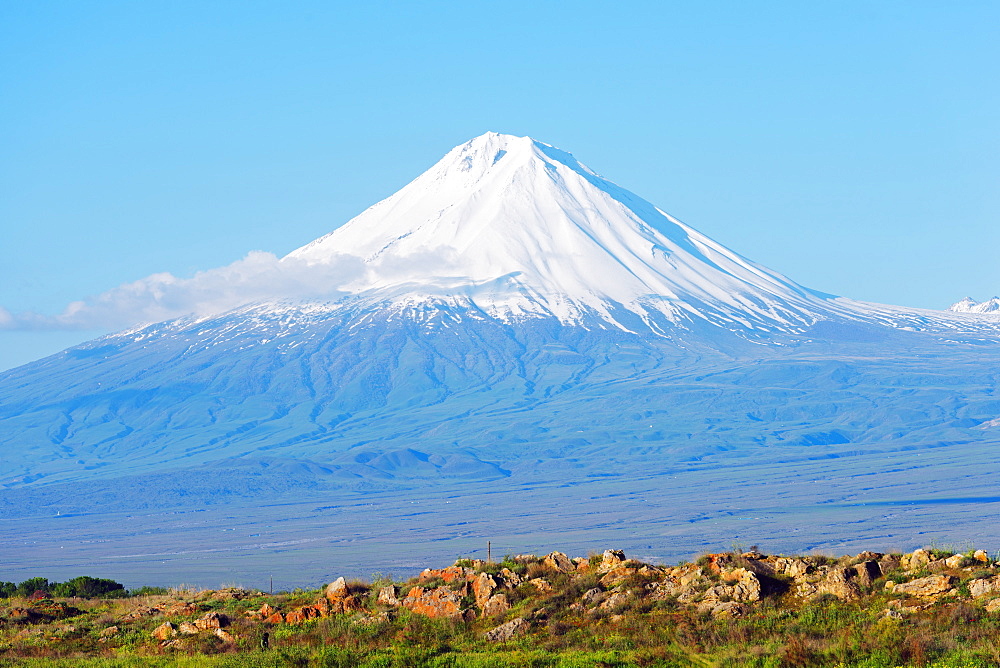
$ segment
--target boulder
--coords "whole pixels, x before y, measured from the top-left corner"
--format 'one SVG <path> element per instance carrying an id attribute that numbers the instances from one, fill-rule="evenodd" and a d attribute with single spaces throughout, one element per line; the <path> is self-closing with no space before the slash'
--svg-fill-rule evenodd
<path id="1" fill-rule="evenodd" d="M 419 576 L 419 580 L 426 582 L 434 579 L 441 578 L 445 583 L 450 584 L 460 580 L 464 581 L 470 576 L 474 574 L 474 570 L 466 567 L 453 565 L 442 569 L 425 569 Z"/>
<path id="2" fill-rule="evenodd" d="M 347 597 L 350 593 L 348 586 L 344 577 L 340 577 L 325 587 L 324 594 L 328 600 L 341 599 Z"/>
<path id="3" fill-rule="evenodd" d="M 487 617 L 499 617 L 506 614 L 510 610 L 510 605 L 507 596 L 502 593 L 492 595 L 482 606 L 483 615 Z"/>
<path id="4" fill-rule="evenodd" d="M 913 552 L 902 556 L 900 563 L 901 567 L 905 570 L 910 571 L 918 570 L 927 566 L 932 560 L 932 556 L 929 551 L 922 549 L 918 549 Z"/>
<path id="5" fill-rule="evenodd" d="M 611 549 L 603 551 L 599 568 L 599 569 L 605 572 L 613 569 L 621 565 L 625 562 L 625 555 L 623 551 L 619 550 L 609 550 Z"/>
<path id="6" fill-rule="evenodd" d="M 968 588 L 972 597 L 977 598 L 996 592 L 1000 591 L 1000 576 L 995 576 L 990 578 L 975 579 L 968 582 Z"/>
<path id="7" fill-rule="evenodd" d="M 855 578 L 859 586 L 868 587 L 876 580 L 882 576 L 882 571 L 878 561 L 873 560 L 869 560 L 858 563 L 852 567 L 856 575 Z"/>
<path id="8" fill-rule="evenodd" d="M 593 588 L 585 592 L 581 597 L 581 601 L 585 606 L 590 607 L 598 604 L 604 600 L 606 596 L 600 588 Z"/>
<path id="9" fill-rule="evenodd" d="M 887 588 L 889 588 L 895 593 L 921 597 L 929 597 L 938 596 L 951 591 L 956 580 L 953 576 L 947 575 L 932 575 L 907 582 L 896 584 L 887 582 Z M 890 588 L 888 585 L 895 585 Z"/>
<path id="10" fill-rule="evenodd" d="M 622 606 L 627 605 L 630 601 L 629 595 L 622 592 L 611 592 L 599 606 L 600 610 L 610 611 Z"/>
<path id="11" fill-rule="evenodd" d="M 213 632 L 214 635 L 224 642 L 231 644 L 235 643 L 235 637 L 230 633 L 220 628 L 216 628 Z"/>
<path id="12" fill-rule="evenodd" d="M 193 623 L 200 629 L 207 630 L 227 627 L 230 622 L 226 615 L 215 611 L 212 611 L 207 613 Z"/>
<path id="13" fill-rule="evenodd" d="M 279 612 L 275 612 L 270 615 L 264 618 L 263 621 L 267 623 L 276 624 L 284 623 L 285 619 L 283 614 Z"/>
<path id="14" fill-rule="evenodd" d="M 260 615 L 264 618 L 268 617 L 272 615 L 278 611 L 269 604 L 265 602 L 259 610 Z"/>
<path id="15" fill-rule="evenodd" d="M 329 607 L 327 609 L 329 613 L 347 613 L 359 611 L 363 608 L 361 601 L 355 596 L 351 594 L 350 589 L 343 577 L 339 577 L 338 579 L 328 585 L 324 590 L 324 594 Z"/>
<path id="16" fill-rule="evenodd" d="M 619 566 L 607 572 L 599 581 L 600 584 L 608 588 L 612 588 L 638 572 L 638 568 L 623 566 Z"/>
<path id="17" fill-rule="evenodd" d="M 522 618 L 515 618 L 488 631 L 484 636 L 487 641 L 494 642 L 507 642 L 525 633 L 530 629 L 530 625 L 528 621 Z"/>
<path id="18" fill-rule="evenodd" d="M 861 589 L 857 581 L 857 571 L 851 567 L 838 567 L 830 570 L 825 577 L 817 586 L 817 593 L 821 594 L 826 593 L 846 601 L 856 600 L 861 597 Z"/>
<path id="19" fill-rule="evenodd" d="M 380 588 L 377 599 L 377 603 L 388 606 L 397 607 L 401 605 L 397 595 L 397 588 L 391 585 Z"/>
<path id="20" fill-rule="evenodd" d="M 181 601 L 175 601 L 164 609 L 164 614 L 172 616 L 190 616 L 197 613 L 198 607 L 193 603 Z"/>
<path id="21" fill-rule="evenodd" d="M 501 570 L 499 574 L 503 581 L 504 586 L 509 589 L 517 588 L 522 582 L 522 578 L 515 572 L 505 567 Z"/>
<path id="22" fill-rule="evenodd" d="M 966 560 L 965 556 L 960 554 L 956 554 L 945 559 L 945 563 L 948 567 L 953 569 L 957 569 L 962 567 Z"/>
<path id="23" fill-rule="evenodd" d="M 201 629 L 193 623 L 189 621 L 181 622 L 178 628 L 179 632 L 184 635 L 195 635 L 200 633 Z"/>
<path id="24" fill-rule="evenodd" d="M 548 593 L 553 591 L 552 585 L 546 580 L 542 578 L 534 578 L 526 582 L 536 588 L 539 592 L 544 593 Z"/>
<path id="25" fill-rule="evenodd" d="M 732 584 L 722 584 L 712 587 L 706 591 L 702 600 L 712 602 L 718 602 L 725 599 L 748 602 L 761 600 L 762 594 L 762 583 L 756 574 L 746 568 L 739 568 L 724 572 L 722 576 L 724 581 Z"/>
<path id="26" fill-rule="evenodd" d="M 983 563 L 987 563 L 990 561 L 988 555 L 985 551 L 981 550 L 977 550 L 974 552 L 973 559 L 976 561 Z"/>
<path id="27" fill-rule="evenodd" d="M 812 569 L 812 565 L 803 559 L 780 557 L 774 562 L 774 569 L 776 574 L 798 579 L 808 574 Z"/>
<path id="28" fill-rule="evenodd" d="M 707 605 L 703 603 L 698 607 L 698 611 L 703 613 L 707 612 L 714 617 L 741 617 L 747 614 L 748 609 L 744 604 L 734 601 L 711 603 Z"/>
<path id="29" fill-rule="evenodd" d="M 143 618 L 156 616 L 163 613 L 160 609 L 153 607 L 140 605 L 132 610 L 122 617 L 122 622 L 131 622 Z"/>
<path id="30" fill-rule="evenodd" d="M 575 566 L 566 554 L 559 552 L 553 552 L 543 558 L 542 562 L 548 569 L 562 573 L 566 573 L 575 570 Z"/>
<path id="31" fill-rule="evenodd" d="M 996 598 L 991 600 L 986 604 L 985 608 L 987 612 L 992 613 L 997 612 L 1000 608 L 1000 598 Z"/>
<path id="32" fill-rule="evenodd" d="M 461 619 L 463 615 L 461 607 L 462 595 L 445 587 L 440 587 L 433 589 L 426 589 L 418 586 L 412 588 L 402 602 L 402 606 L 416 613 L 433 618 L 440 618 Z"/>
<path id="33" fill-rule="evenodd" d="M 661 601 L 680 594 L 685 588 L 675 576 L 668 575 L 662 581 L 647 584 L 645 588 L 649 596 L 652 600 Z"/>
<path id="34" fill-rule="evenodd" d="M 498 588 L 499 584 L 492 575 L 485 573 L 479 573 L 472 582 L 472 590 L 477 606 L 480 610 L 484 610 L 485 604 L 493 594 L 494 590 Z"/>
<path id="35" fill-rule="evenodd" d="M 110 626 L 103 629 L 98 635 L 102 638 L 110 637 L 118 634 L 120 630 L 118 626 Z M 155 635 L 156 633 L 155 629 L 153 638 L 164 639 L 166 638 L 159 638 Z"/>

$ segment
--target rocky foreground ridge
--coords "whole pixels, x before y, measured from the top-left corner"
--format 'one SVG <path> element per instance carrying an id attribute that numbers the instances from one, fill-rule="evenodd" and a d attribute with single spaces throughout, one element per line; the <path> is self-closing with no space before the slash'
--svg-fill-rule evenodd
<path id="1" fill-rule="evenodd" d="M 951 605 L 973 606 L 984 615 L 1000 614 L 1000 565 L 981 550 L 963 554 L 923 549 L 905 554 L 863 553 L 846 557 L 764 555 L 756 550 L 704 555 L 695 562 L 663 567 L 630 559 L 621 551 L 611 550 L 586 558 L 572 558 L 560 552 L 507 557 L 500 563 L 463 559 L 446 568 L 428 569 L 405 583 L 348 581 L 341 576 L 320 591 L 277 594 L 234 588 L 210 591 L 185 591 L 106 602 L 112 608 L 94 617 L 94 603 L 77 599 L 10 600 L 0 611 L 0 656 L 14 654 L 35 642 L 67 643 L 83 651 L 88 645 L 99 650 L 126 642 L 147 646 L 150 651 L 255 648 L 264 643 L 264 633 L 290 638 L 281 628 L 303 626 L 325 618 L 339 618 L 352 625 L 389 625 L 406 616 L 448 620 L 467 629 L 485 643 L 504 643 L 522 636 L 559 634 L 558 624 L 599 628 L 626 618 L 665 610 L 680 611 L 715 619 L 741 619 L 773 611 L 775 604 L 791 610 L 822 599 L 864 603 L 884 619 L 900 620 Z"/>

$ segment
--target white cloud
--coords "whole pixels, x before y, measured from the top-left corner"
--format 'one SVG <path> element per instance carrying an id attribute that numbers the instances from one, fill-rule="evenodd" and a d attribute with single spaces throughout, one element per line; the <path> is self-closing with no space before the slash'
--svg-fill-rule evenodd
<path id="1" fill-rule="evenodd" d="M 331 257 L 327 262 L 311 264 L 291 258 L 279 259 L 271 253 L 254 251 L 242 259 L 224 267 L 199 272 L 190 278 L 179 278 L 169 273 L 158 273 L 80 301 L 71 302 L 60 315 L 50 316 L 29 312 L 13 314 L 0 306 L 0 329 L 38 330 L 57 329 L 119 329 L 145 322 L 157 322 L 190 314 L 205 315 L 222 312 L 248 303 L 278 299 L 335 299 L 343 295 L 342 286 L 364 275 L 365 267 L 360 258 L 347 255 Z"/>

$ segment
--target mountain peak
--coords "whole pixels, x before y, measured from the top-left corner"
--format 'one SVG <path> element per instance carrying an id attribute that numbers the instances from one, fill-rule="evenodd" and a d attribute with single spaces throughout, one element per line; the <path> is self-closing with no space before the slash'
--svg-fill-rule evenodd
<path id="1" fill-rule="evenodd" d="M 970 297 L 966 297 L 950 306 L 948 310 L 953 312 L 974 313 L 984 313 L 993 314 L 1000 313 L 1000 297 L 995 296 L 992 298 L 982 302 L 977 302 Z"/>
<path id="2" fill-rule="evenodd" d="M 614 311 L 623 309 L 636 317 L 677 322 L 695 317 L 744 327 L 751 323 L 810 325 L 819 306 L 813 294 L 781 276 L 755 264 L 689 228 L 645 200 L 596 174 L 567 152 L 530 138 L 488 132 L 452 149 L 440 161 L 408 185 L 329 234 L 289 254 L 284 260 L 323 264 L 345 255 L 359 258 L 365 267 L 364 276 L 343 287 L 347 291 L 410 301 L 421 296 L 462 298 L 496 318 L 554 316 L 564 322 L 579 322 L 587 312 L 624 328 Z"/>

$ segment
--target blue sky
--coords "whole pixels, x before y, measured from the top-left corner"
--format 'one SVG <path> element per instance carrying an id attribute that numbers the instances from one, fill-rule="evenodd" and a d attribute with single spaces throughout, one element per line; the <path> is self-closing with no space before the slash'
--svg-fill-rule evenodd
<path id="1" fill-rule="evenodd" d="M 281 255 L 325 233 L 416 177 L 453 146 L 487 130 L 530 136 L 571 151 L 587 165 L 739 252 L 813 288 L 866 300 L 940 309 L 968 294 L 980 301 L 1000 292 L 1000 84 L 1000 2 L 649 3 L 449 2 L 1 2 L 0 19 L 0 308 L 55 316 L 71 303 L 161 271 L 183 276 L 233 262 L 258 249 Z M 0 331 L 0 368 L 11 367 L 104 332 L 99 322 L 84 330 L 59 330 L 43 324 L 29 331 Z"/>

